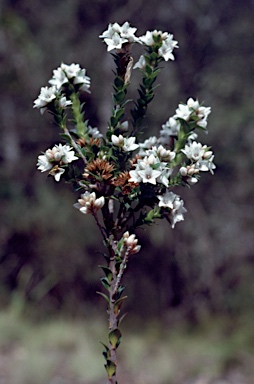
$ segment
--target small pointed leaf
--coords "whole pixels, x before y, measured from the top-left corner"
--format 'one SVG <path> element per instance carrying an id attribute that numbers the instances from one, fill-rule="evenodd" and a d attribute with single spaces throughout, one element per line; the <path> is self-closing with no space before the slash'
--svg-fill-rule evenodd
<path id="1" fill-rule="evenodd" d="M 116 371 L 116 367 L 115 363 L 112 362 L 112 361 L 108 359 L 106 365 L 105 363 L 105 368 L 107 372 L 109 379 L 110 379 L 115 375 Z"/>
<path id="2" fill-rule="evenodd" d="M 107 278 L 105 277 L 103 277 L 99 280 L 101 280 L 101 282 L 105 288 L 109 291 L 110 287 L 110 285 Z"/>
<path id="3" fill-rule="evenodd" d="M 109 297 L 105 294 L 99 291 L 96 291 L 96 293 L 102 296 L 108 303 L 109 305 L 110 302 Z"/>
<path id="4" fill-rule="evenodd" d="M 119 314 L 118 313 L 123 303 L 123 301 L 128 297 L 126 296 L 123 297 L 117 300 L 114 304 L 114 310 L 115 314 Z"/>
<path id="5" fill-rule="evenodd" d="M 120 330 L 117 328 L 113 330 L 109 333 L 109 341 L 113 348 L 116 349 L 119 345 L 121 341 L 122 337 Z"/>

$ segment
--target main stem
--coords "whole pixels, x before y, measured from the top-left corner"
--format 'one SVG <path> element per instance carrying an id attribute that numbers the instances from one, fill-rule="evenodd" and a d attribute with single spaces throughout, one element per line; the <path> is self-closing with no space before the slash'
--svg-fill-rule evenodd
<path id="1" fill-rule="evenodd" d="M 109 306 L 108 310 L 109 314 L 109 320 L 108 318 L 109 323 L 108 327 L 110 332 L 113 330 L 117 329 L 118 325 L 118 321 L 117 317 L 118 313 L 116 312 L 114 307 L 115 301 L 115 284 L 117 276 L 116 275 L 117 273 L 115 263 L 115 254 L 110 260 L 109 266 L 111 270 L 113 273 L 113 278 L 110 285 L 109 296 Z M 117 359 L 116 348 L 109 342 L 110 359 L 115 365 L 115 370 L 117 367 Z M 117 384 L 116 375 L 116 371 L 113 376 L 108 378 L 108 384 Z"/>

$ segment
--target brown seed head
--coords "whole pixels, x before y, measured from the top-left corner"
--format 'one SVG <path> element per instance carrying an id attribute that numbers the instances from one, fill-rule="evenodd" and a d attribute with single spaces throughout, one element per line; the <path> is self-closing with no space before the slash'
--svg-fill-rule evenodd
<path id="1" fill-rule="evenodd" d="M 83 177 L 91 179 L 96 179 L 100 178 L 104 180 L 107 180 L 113 177 L 113 175 L 114 165 L 111 164 L 107 161 L 103 159 L 95 159 L 97 160 L 93 160 L 89 163 L 87 165 L 84 171 Z M 92 176 L 94 175 L 98 176 L 96 177 Z"/>

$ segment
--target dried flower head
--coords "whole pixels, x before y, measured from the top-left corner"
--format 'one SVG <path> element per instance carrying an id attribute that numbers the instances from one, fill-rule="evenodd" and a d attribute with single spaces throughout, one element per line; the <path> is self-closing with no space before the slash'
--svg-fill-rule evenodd
<path id="1" fill-rule="evenodd" d="M 131 193 L 133 190 L 133 189 L 138 187 L 139 185 L 139 183 L 131 182 L 128 181 L 130 177 L 130 175 L 128 171 L 124 171 L 119 174 L 111 180 L 111 184 L 112 184 L 117 187 L 121 187 L 122 193 L 123 195 L 127 195 Z"/>
<path id="2" fill-rule="evenodd" d="M 93 160 L 89 163 L 87 165 L 84 171 L 83 177 L 95 180 L 107 180 L 113 177 L 113 172 L 115 168 L 113 164 L 112 164 L 106 160 L 102 159 L 95 159 L 97 160 Z"/>

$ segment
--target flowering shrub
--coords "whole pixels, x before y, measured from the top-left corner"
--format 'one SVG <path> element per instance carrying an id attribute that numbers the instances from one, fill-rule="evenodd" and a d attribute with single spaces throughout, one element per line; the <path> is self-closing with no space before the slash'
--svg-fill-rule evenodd
<path id="1" fill-rule="evenodd" d="M 107 293 L 99 292 L 106 300 L 108 306 L 109 324 L 108 345 L 104 345 L 105 366 L 108 374 L 108 383 L 116 383 L 116 371 L 117 363 L 116 350 L 121 340 L 119 325 L 120 307 L 127 296 L 122 296 L 123 288 L 121 281 L 130 255 L 139 252 L 140 247 L 134 233 L 137 228 L 145 224 L 151 225 L 157 219 L 166 219 L 174 229 L 177 222 L 183 221 L 186 210 L 180 197 L 172 191 L 175 186 L 190 186 L 197 183 L 202 172 L 213 172 L 215 166 L 213 162 L 214 156 L 211 148 L 198 142 L 198 131 L 207 129 L 207 119 L 211 111 L 210 107 L 205 107 L 196 100 L 189 98 L 186 104 L 179 104 L 174 114 L 163 124 L 158 137 L 152 136 L 142 141 L 142 123 L 148 107 L 154 96 L 155 82 L 161 69 L 159 64 L 163 61 L 174 60 L 173 50 L 179 46 L 170 33 L 159 31 L 148 31 L 144 36 L 135 37 L 136 30 L 126 22 L 121 27 L 118 23 L 110 24 L 100 37 L 106 43 L 108 52 L 114 50 L 113 56 L 116 67 L 114 82 L 113 107 L 105 136 L 95 127 L 91 127 L 84 117 L 84 110 L 79 97 L 81 92 L 90 92 L 90 79 L 78 63 L 69 65 L 63 63 L 55 70 L 49 82 L 50 86 L 43 87 L 38 97 L 34 102 L 34 108 L 39 108 L 42 114 L 45 110 L 50 112 L 61 131 L 61 137 L 67 144 L 58 144 L 38 157 L 38 169 L 42 172 L 48 172 L 58 182 L 62 179 L 73 184 L 74 188 L 81 191 L 81 196 L 74 205 L 81 213 L 93 215 L 101 233 L 108 252 L 105 256 L 106 264 L 102 269 L 105 275 L 100 279 Z M 132 69 L 140 69 L 142 80 L 138 88 L 138 96 L 136 101 L 126 99 Z M 132 44 L 139 44 L 145 51 L 134 66 L 131 51 Z M 129 119 L 126 115 L 126 105 L 132 103 Z"/>

